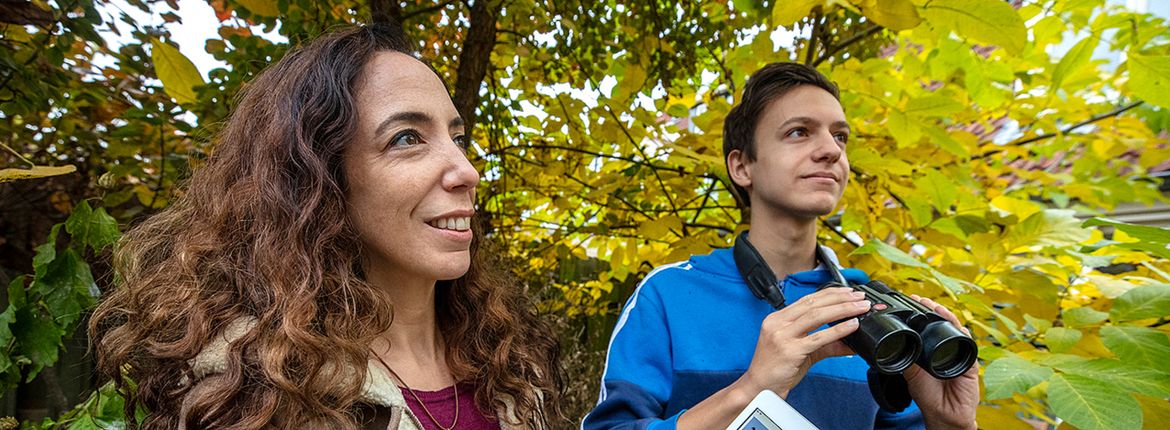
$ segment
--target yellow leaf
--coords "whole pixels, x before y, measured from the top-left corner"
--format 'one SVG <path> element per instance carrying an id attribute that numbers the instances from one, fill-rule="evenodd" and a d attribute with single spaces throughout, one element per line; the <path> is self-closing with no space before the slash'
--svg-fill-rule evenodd
<path id="1" fill-rule="evenodd" d="M 921 137 L 921 130 L 916 121 L 912 121 L 902 112 L 895 110 L 890 110 L 887 122 L 887 126 L 890 134 L 895 138 L 898 148 L 903 148 L 915 144 Z"/>
<path id="2" fill-rule="evenodd" d="M 990 204 L 992 208 L 1005 212 L 1011 215 L 1015 215 L 1019 220 L 1023 220 L 1036 213 L 1042 209 L 1039 205 L 1033 202 L 1009 197 L 1005 195 L 1001 195 L 991 200 Z"/>
<path id="3" fill-rule="evenodd" d="M 787 27 L 792 25 L 802 18 L 808 15 L 812 8 L 820 3 L 820 0 L 797 0 L 793 1 L 777 1 L 773 7 L 771 15 L 773 25 Z"/>
<path id="4" fill-rule="evenodd" d="M 1160 399 L 1140 394 L 1133 394 L 1138 401 L 1144 411 L 1143 428 L 1151 430 L 1158 429 L 1166 429 L 1170 428 L 1170 403 L 1165 399 Z"/>
<path id="5" fill-rule="evenodd" d="M 1015 411 L 1007 410 L 1001 407 L 996 407 L 984 404 L 977 407 L 977 420 L 981 427 L 989 429 L 1020 430 L 1034 430 L 1034 427 L 1020 420 Z"/>
<path id="6" fill-rule="evenodd" d="M 1129 85 L 1131 91 L 1138 97 L 1150 103 L 1166 108 L 1170 108 L 1170 56 L 1147 56 L 1134 53 L 1129 55 L 1130 80 Z"/>
<path id="7" fill-rule="evenodd" d="M 912 29 L 922 22 L 912 1 L 908 0 L 867 0 L 862 3 L 861 11 L 869 19 L 882 26 L 896 31 Z"/>
<path id="8" fill-rule="evenodd" d="M 236 3 L 242 6 L 250 12 L 257 15 L 271 17 L 275 17 L 279 15 L 278 2 L 270 0 L 236 0 Z"/>
<path id="9" fill-rule="evenodd" d="M 678 217 L 673 215 L 669 215 L 652 220 L 647 220 L 639 225 L 638 234 L 648 239 L 665 239 L 672 231 L 681 232 L 682 220 Z"/>
<path id="10" fill-rule="evenodd" d="M 64 166 L 34 166 L 30 169 L 24 169 L 12 168 L 0 169 L 0 183 L 28 179 L 34 179 L 68 174 L 76 171 L 76 167 L 72 165 L 66 165 Z"/>
<path id="11" fill-rule="evenodd" d="M 201 75 L 192 62 L 175 47 L 152 38 L 152 49 L 151 58 L 158 78 L 162 81 L 164 89 L 179 104 L 193 103 L 197 101 L 195 87 L 205 84 Z"/>
<path id="12" fill-rule="evenodd" d="M 1052 85 L 1053 89 L 1059 89 L 1062 83 L 1066 77 L 1078 68 L 1088 63 L 1091 57 L 1093 51 L 1099 41 L 1097 37 L 1089 37 L 1076 44 L 1066 55 L 1062 57 L 1053 72 Z"/>
<path id="13" fill-rule="evenodd" d="M 1020 55 L 1027 41 L 1027 31 L 1022 18 L 1008 3 L 1000 0 L 950 0 L 929 2 L 924 8 L 923 15 L 935 28 L 946 30 L 952 30 L 964 37 L 983 43 L 1002 47 L 1012 54 Z"/>

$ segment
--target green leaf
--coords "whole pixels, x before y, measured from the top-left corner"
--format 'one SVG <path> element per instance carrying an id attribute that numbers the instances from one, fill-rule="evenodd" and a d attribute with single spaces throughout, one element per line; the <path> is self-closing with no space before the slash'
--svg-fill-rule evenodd
<path id="1" fill-rule="evenodd" d="M 38 293 L 43 297 L 46 308 L 57 320 L 63 327 L 70 328 L 80 317 L 83 311 L 87 310 L 95 304 L 96 300 L 97 289 L 88 266 L 72 249 L 67 249 L 60 253 L 48 266 L 44 276 L 35 279 L 30 289 Z"/>
<path id="2" fill-rule="evenodd" d="M 17 310 L 16 320 L 11 326 L 14 333 L 20 333 L 18 340 L 19 351 L 30 360 L 30 366 L 28 367 L 25 381 L 32 381 L 43 368 L 51 366 L 56 363 L 62 342 L 63 331 L 51 319 L 40 314 L 35 308 L 25 307 Z"/>
<path id="3" fill-rule="evenodd" d="M 1096 380 L 1076 375 L 1055 375 L 1050 380 L 1048 390 L 1048 402 L 1057 416 L 1082 430 L 1141 430 L 1142 414 L 1140 406 L 1130 395 L 1109 381 Z"/>
<path id="4" fill-rule="evenodd" d="M 1066 76 L 1089 62 L 1094 49 L 1099 42 L 1098 38 L 1094 36 L 1085 39 L 1073 46 L 1067 54 L 1061 58 L 1053 72 L 1052 79 L 1052 88 L 1059 89 Z"/>
<path id="5" fill-rule="evenodd" d="M 10 327 L 16 320 L 16 307 L 10 304 L 0 316 L 0 374 L 7 372 L 13 365 L 11 358 L 11 348 L 15 341 L 15 337 Z M 9 288 L 23 288 L 24 277 L 20 276 L 13 280 Z"/>
<path id="6" fill-rule="evenodd" d="M 1075 211 L 1069 210 L 1048 209 L 1033 214 L 1010 230 L 1007 239 L 1013 250 L 1019 247 L 1065 247 L 1077 244 L 1090 238 L 1090 232 L 1081 227 L 1082 222 L 1075 216 Z"/>
<path id="7" fill-rule="evenodd" d="M 950 134 L 938 127 L 930 125 L 922 127 L 923 132 L 929 136 L 930 140 L 944 150 L 956 156 L 963 158 L 967 157 L 971 154 L 964 145 L 952 137 Z"/>
<path id="8" fill-rule="evenodd" d="M 47 268 L 48 264 L 56 258 L 56 239 L 59 233 L 59 230 L 62 224 L 57 224 L 52 227 L 47 242 L 36 247 L 36 253 L 33 259 L 34 271 L 37 276 L 43 276 Z"/>
<path id="9" fill-rule="evenodd" d="M 1087 227 L 1104 226 L 1110 226 L 1134 238 L 1142 241 L 1156 243 L 1164 245 L 1170 244 L 1170 229 L 1132 224 L 1121 222 L 1103 218 L 1092 218 L 1084 221 L 1083 226 Z"/>
<path id="10" fill-rule="evenodd" d="M 1129 59 L 1130 78 L 1129 85 L 1133 94 L 1145 101 L 1166 108 L 1170 108 L 1170 56 L 1149 56 L 1131 53 Z"/>
<path id="11" fill-rule="evenodd" d="M 1170 361 L 1170 341 L 1165 333 L 1151 328 L 1128 326 L 1107 326 L 1101 328 L 1101 339 L 1105 346 L 1122 360 L 1130 364 L 1155 368 L 1164 368 Z"/>
<path id="12" fill-rule="evenodd" d="M 1012 54 L 1019 55 L 1027 42 L 1027 32 L 1022 18 L 1007 2 L 996 0 L 949 0 L 928 2 L 922 12 L 925 19 L 936 28 L 951 30 L 962 36 L 982 43 L 996 45 L 1002 47 Z"/>
<path id="13" fill-rule="evenodd" d="M 918 14 L 913 2 L 909 0 L 883 0 L 875 2 L 867 3 L 861 10 L 864 16 L 883 27 L 897 31 L 912 29 L 921 23 L 921 18 Z"/>
<path id="14" fill-rule="evenodd" d="M 63 175 L 72 173 L 76 171 L 76 167 L 72 165 L 64 166 L 34 166 L 28 169 L 18 168 L 10 168 L 0 169 L 0 183 L 8 182 L 27 179 L 37 179 L 46 177 Z"/>
<path id="15" fill-rule="evenodd" d="M 1130 224 L 1115 221 L 1101 218 L 1093 218 L 1084 222 L 1084 226 L 1088 227 L 1101 226 L 1109 226 L 1130 236 L 1141 241 L 1136 243 L 1116 243 L 1114 246 L 1141 251 L 1170 260 L 1170 248 L 1166 248 L 1170 241 L 1170 230 L 1162 228 Z"/>
<path id="16" fill-rule="evenodd" d="M 1066 351 L 1080 341 L 1082 337 L 1081 331 L 1075 329 L 1059 327 L 1054 327 L 1045 332 L 1045 341 L 1052 352 L 1057 353 Z"/>
<path id="17" fill-rule="evenodd" d="M 772 25 L 787 27 L 792 25 L 809 14 L 813 7 L 822 2 L 821 0 L 796 0 L 792 1 L 776 1 L 771 12 Z"/>
<path id="18" fill-rule="evenodd" d="M 912 121 L 908 116 L 902 112 L 893 109 L 888 112 L 887 123 L 888 130 L 895 139 L 899 148 L 906 147 L 915 144 L 921 137 L 922 131 L 916 121 Z"/>
<path id="19" fill-rule="evenodd" d="M 1165 284 L 1139 286 L 1126 292 L 1116 299 L 1109 317 L 1114 321 L 1127 321 L 1170 316 L 1170 285 Z"/>
<path id="20" fill-rule="evenodd" d="M 194 64 L 175 47 L 152 37 L 151 42 L 152 49 L 151 58 L 156 74 L 163 84 L 164 90 L 180 104 L 196 103 L 197 99 L 195 88 L 205 83 Z"/>
<path id="21" fill-rule="evenodd" d="M 104 208 L 92 209 L 87 202 L 83 201 L 75 207 L 73 212 L 65 224 L 66 229 L 75 240 L 79 240 L 84 244 L 88 245 L 96 252 L 114 243 L 120 235 L 116 220 L 106 212 Z"/>
<path id="22" fill-rule="evenodd" d="M 1072 361 L 1056 364 L 1054 367 L 1063 372 L 1101 381 L 1108 381 L 1117 386 L 1126 388 L 1127 390 L 1164 398 L 1170 396 L 1170 374 L 1163 370 L 1131 365 L 1122 361 L 1110 359 L 1093 359 L 1095 360 Z"/>
<path id="23" fill-rule="evenodd" d="M 904 110 L 907 115 L 926 117 L 936 117 L 947 116 L 961 111 L 967 108 L 955 98 L 932 94 L 923 97 L 912 99 L 908 102 Z"/>
<path id="24" fill-rule="evenodd" d="M 933 169 L 928 169 L 914 180 L 914 184 L 917 189 L 916 194 L 925 194 L 930 199 L 932 206 L 942 213 L 947 213 L 951 211 L 951 207 L 957 202 L 957 189 L 952 179 L 944 175 L 937 170 Z"/>
<path id="25" fill-rule="evenodd" d="M 875 252 L 890 261 L 897 264 L 926 269 L 932 268 L 924 263 L 912 257 L 899 249 L 889 245 L 884 242 L 873 239 L 870 239 L 866 244 L 854 251 L 854 253 L 863 255 L 870 254 Z"/>
<path id="26" fill-rule="evenodd" d="M 1108 318 L 1109 314 L 1087 307 L 1065 309 L 1062 314 L 1062 320 L 1066 327 L 1081 327 L 1098 324 L 1104 321 Z"/>
<path id="27" fill-rule="evenodd" d="M 987 389 L 986 400 L 992 400 L 1011 397 L 1013 393 L 1023 393 L 1038 384 L 1049 379 L 1053 373 L 1051 369 L 1016 356 L 1008 356 L 991 362 L 984 371 L 984 384 Z"/>

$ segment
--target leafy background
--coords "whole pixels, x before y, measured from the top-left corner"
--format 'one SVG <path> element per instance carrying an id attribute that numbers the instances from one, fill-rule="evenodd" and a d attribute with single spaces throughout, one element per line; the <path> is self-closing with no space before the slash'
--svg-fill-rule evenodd
<path id="1" fill-rule="evenodd" d="M 368 0 L 210 0 L 220 22 L 202 48 L 226 65 L 203 76 L 178 49 L 167 25 L 142 23 L 102 0 L 0 1 L 0 144 L 6 169 L 0 170 L 0 280 L 8 287 L 0 324 L 0 380 L 9 417 L 0 426 L 102 428 L 120 425 L 121 399 L 92 380 L 81 323 L 102 292 L 116 287 L 108 262 L 110 246 L 127 227 L 162 208 L 182 190 L 176 187 L 207 155 L 240 87 L 292 46 L 339 25 L 395 19 L 418 41 L 419 51 L 449 82 L 458 110 L 475 125 L 472 156 L 483 177 L 478 195 L 484 234 L 500 250 L 562 336 L 570 382 L 566 406 L 575 420 L 594 402 L 608 335 L 620 306 L 651 267 L 728 245 L 748 215 L 731 194 L 721 158 L 721 123 L 751 72 L 770 61 L 793 60 L 815 65 L 838 83 L 855 136 L 847 149 L 854 173 L 839 214 L 823 220 L 822 240 L 855 266 L 901 290 L 935 298 L 960 314 L 979 341 L 984 387 L 978 420 L 983 428 L 1170 429 L 1170 231 L 1095 218 L 1125 203 L 1166 203 L 1159 187 L 1170 151 L 1170 26 L 1165 20 L 1094 0 L 854 0 L 631 2 L 508 0 L 388 1 Z M 184 12 L 175 1 L 129 0 L 127 6 L 161 14 L 165 22 L 181 22 Z M 129 27 L 128 44 L 108 44 L 101 33 L 118 31 Z M 258 37 L 256 30 L 277 31 L 288 43 Z M 1096 51 L 1120 52 L 1118 61 L 1102 60 Z"/>

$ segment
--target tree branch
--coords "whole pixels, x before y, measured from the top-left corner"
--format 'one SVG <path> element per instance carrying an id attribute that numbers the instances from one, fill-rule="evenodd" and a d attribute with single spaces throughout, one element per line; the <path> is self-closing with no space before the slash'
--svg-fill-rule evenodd
<path id="1" fill-rule="evenodd" d="M 1066 128 L 1056 133 L 1048 133 L 1021 140 L 1003 145 L 1004 147 L 1013 146 L 1021 146 L 1060 135 L 1065 135 L 1081 127 L 1109 118 L 1118 116 L 1123 113 L 1139 106 L 1143 104 L 1143 101 L 1138 101 L 1119 108 L 1112 111 L 1095 116 Z M 1003 151 L 1003 148 L 986 151 L 982 154 L 971 158 L 971 161 L 982 159 Z"/>
<path id="2" fill-rule="evenodd" d="M 401 15 L 399 22 L 400 24 L 416 16 L 433 12 L 440 10 L 456 2 L 453 0 L 449 0 L 444 2 L 415 10 L 409 12 Z"/>
<path id="3" fill-rule="evenodd" d="M 822 30 L 822 24 L 821 20 L 822 16 L 820 6 L 813 9 L 813 13 L 811 18 L 812 28 L 808 42 L 804 64 L 811 65 L 817 48 L 817 40 Z"/>
<path id="4" fill-rule="evenodd" d="M 858 42 L 864 38 L 881 31 L 883 27 L 874 24 L 873 26 L 844 40 L 839 43 L 827 48 L 823 54 L 815 60 L 812 64 L 814 67 L 826 61 L 841 50 L 853 44 Z"/>
<path id="5" fill-rule="evenodd" d="M 826 219 L 821 219 L 821 223 L 825 228 L 852 245 L 856 248 L 861 248 L 862 244 L 856 242 L 852 239 L 848 237 L 829 224 Z"/>

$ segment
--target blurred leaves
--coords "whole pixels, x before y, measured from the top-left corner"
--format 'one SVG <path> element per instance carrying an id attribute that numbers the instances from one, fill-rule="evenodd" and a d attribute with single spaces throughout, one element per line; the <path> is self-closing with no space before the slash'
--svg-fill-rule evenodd
<path id="1" fill-rule="evenodd" d="M 675 2 L 486 2 L 496 18 L 484 80 L 468 88 L 480 96 L 469 155 L 483 176 L 477 195 L 478 212 L 488 222 L 483 238 L 497 247 L 544 312 L 558 321 L 571 360 L 599 360 L 618 308 L 651 268 L 728 245 L 751 217 L 732 195 L 722 156 L 722 121 L 740 96 L 749 73 L 773 61 L 810 61 L 837 83 L 853 133 L 846 151 L 854 171 L 839 212 L 824 222 L 820 239 L 851 265 L 907 293 L 930 297 L 956 311 L 979 341 L 987 394 L 978 420 L 990 428 L 1016 428 L 1025 420 L 1063 421 L 1079 428 L 1154 428 L 1170 414 L 1166 390 L 1170 352 L 1166 285 L 1170 282 L 1170 232 L 1097 218 L 1123 204 L 1165 202 L 1154 174 L 1170 156 L 1170 142 L 1165 134 L 1170 28 L 1165 20 L 1096 1 L 902 0 Z M 337 26 L 369 21 L 374 16 L 395 18 L 416 41 L 419 54 L 450 84 L 458 81 L 463 48 L 485 42 L 470 37 L 471 2 L 410 1 L 405 2 L 211 0 L 219 27 L 202 46 L 177 46 L 165 24 L 148 25 L 89 1 L 51 10 L 54 25 L 6 25 L 0 43 L 0 140 L 15 150 L 4 159 L 35 166 L 74 166 L 77 173 L 38 181 L 79 180 L 53 208 L 73 215 L 30 249 L 30 263 L 10 286 L 9 305 L 0 316 L 0 371 L 9 385 L 53 363 L 62 334 L 93 302 L 96 290 L 86 262 L 104 259 L 121 226 L 168 205 L 176 195 L 175 188 L 206 157 L 240 87 L 293 46 Z M 203 77 L 178 49 L 203 49 L 223 63 Z M 135 1 L 132 6 L 183 18 L 185 11 L 163 2 Z M 110 31 L 116 21 L 130 42 L 108 45 L 97 31 Z M 580 417 L 594 396 L 582 395 L 568 409 Z M 598 363 L 569 362 L 568 368 L 596 372 Z M 1125 55 L 1110 60 L 1093 57 L 1102 48 Z M 49 212 L 27 212 L 15 219 L 45 219 Z M 289 42 L 259 36 L 260 31 L 275 31 Z M 598 388 L 578 381 L 580 393 Z"/>

